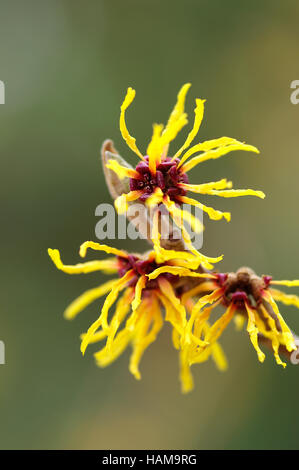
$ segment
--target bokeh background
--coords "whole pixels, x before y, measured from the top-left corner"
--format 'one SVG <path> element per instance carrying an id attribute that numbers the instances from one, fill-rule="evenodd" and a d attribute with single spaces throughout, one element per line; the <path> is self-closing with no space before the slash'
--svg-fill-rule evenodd
<path id="1" fill-rule="evenodd" d="M 143 150 L 150 136 L 152 121 L 165 122 L 182 82 L 192 81 L 187 110 L 192 114 L 195 96 L 207 99 L 205 117 L 199 138 L 204 139 L 228 135 L 255 145 L 261 150 L 261 155 L 235 152 L 220 160 L 205 163 L 192 172 L 192 182 L 204 182 L 225 177 L 232 178 L 236 187 L 262 189 L 268 194 L 264 201 L 255 198 L 219 199 L 210 197 L 209 204 L 222 210 L 230 209 L 233 215 L 231 223 L 206 221 L 203 251 L 211 256 L 226 253 L 221 269 L 231 271 L 248 264 L 260 274 L 267 273 L 279 278 L 299 278 L 298 234 L 299 107 L 290 103 L 290 82 L 299 78 L 298 55 L 298 28 L 299 6 L 297 1 L 171 0 L 98 0 L 46 0 L 0 0 L 0 78 L 6 84 L 6 104 L 0 106 L 1 204 L 1 304 L 0 338 L 6 345 L 6 365 L 0 367 L 0 448 L 5 449 L 139 449 L 262 449 L 298 449 L 298 397 L 299 367 L 291 365 L 284 370 L 276 365 L 270 350 L 262 366 L 245 333 L 237 333 L 232 325 L 222 339 L 231 366 L 226 373 L 219 373 L 211 362 L 194 368 L 196 391 L 186 396 L 181 395 L 178 380 L 177 354 L 170 343 L 170 332 L 167 327 L 145 354 L 141 367 L 143 381 L 137 382 L 128 372 L 128 352 L 107 369 L 96 369 L 90 349 L 83 360 L 79 350 L 79 336 L 98 315 L 99 303 L 92 305 L 71 324 L 63 319 L 62 312 L 72 299 L 104 279 L 98 274 L 68 276 L 56 270 L 48 258 L 47 247 L 60 248 L 65 262 L 78 262 L 78 248 L 81 242 L 95 238 L 95 208 L 101 202 L 110 202 L 99 161 L 100 145 L 105 138 L 112 138 L 122 154 L 132 162 L 137 160 L 122 141 L 118 127 L 119 108 L 128 85 L 137 89 L 137 97 L 128 114 L 128 124 Z M 293 308 L 284 308 L 283 312 L 290 326 L 299 332 L 299 313 Z M 112 240 L 111 244 L 141 251 L 146 248 L 146 243 Z M 183 141 L 184 131 L 172 148 Z"/>

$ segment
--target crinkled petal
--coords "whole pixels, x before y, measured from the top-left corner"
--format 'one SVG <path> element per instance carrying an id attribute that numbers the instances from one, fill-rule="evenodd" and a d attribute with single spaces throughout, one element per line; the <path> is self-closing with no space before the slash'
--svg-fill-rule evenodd
<path id="1" fill-rule="evenodd" d="M 97 260 L 91 261 L 84 263 L 79 263 L 75 265 L 64 265 L 61 260 L 59 250 L 55 249 L 48 249 L 48 253 L 53 262 L 58 269 L 66 273 L 71 274 L 75 274 L 88 273 L 100 270 L 109 273 L 113 273 L 117 272 L 117 262 L 115 259 L 101 260 Z"/>
<path id="2" fill-rule="evenodd" d="M 69 320 L 74 318 L 84 309 L 95 300 L 101 297 L 109 292 L 114 286 L 117 282 L 117 280 L 112 280 L 105 283 L 98 287 L 90 289 L 86 291 L 73 301 L 67 308 L 64 313 L 64 317 Z"/>
<path id="3" fill-rule="evenodd" d="M 126 110 L 130 105 L 134 99 L 136 94 L 135 90 L 130 87 L 129 87 L 125 98 L 121 106 L 120 121 L 120 130 L 123 138 L 126 142 L 130 149 L 134 152 L 142 159 L 144 159 L 143 155 L 141 153 L 137 147 L 135 142 L 137 140 L 130 135 L 126 126 L 125 117 L 125 112 Z"/>
<path id="4" fill-rule="evenodd" d="M 242 150 L 245 151 L 251 151 L 257 153 L 259 153 L 258 149 L 252 145 L 248 145 L 241 143 L 237 143 L 239 144 L 234 144 L 230 145 L 214 150 L 209 151 L 202 154 L 198 156 L 194 157 L 186 163 L 181 166 L 181 170 L 185 173 L 189 171 L 198 164 L 211 159 L 217 159 L 223 156 L 232 151 Z"/>
<path id="5" fill-rule="evenodd" d="M 103 251 L 109 254 L 114 254 L 115 256 L 119 256 L 124 258 L 128 258 L 128 254 L 126 251 L 117 249 L 103 244 L 98 244 L 100 243 L 89 241 L 85 241 L 80 247 L 79 254 L 83 259 L 86 255 L 87 249 L 90 248 L 96 251 Z"/>

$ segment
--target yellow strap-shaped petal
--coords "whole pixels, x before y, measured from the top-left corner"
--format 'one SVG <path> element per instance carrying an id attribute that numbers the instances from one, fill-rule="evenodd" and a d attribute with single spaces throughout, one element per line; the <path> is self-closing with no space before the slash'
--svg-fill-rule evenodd
<path id="1" fill-rule="evenodd" d="M 250 339 L 256 351 L 260 362 L 264 362 L 265 356 L 265 355 L 261 350 L 258 344 L 258 335 L 259 331 L 257 327 L 256 328 L 255 317 L 255 313 L 246 301 L 245 303 L 246 309 L 248 314 L 248 318 L 247 331 L 250 337 Z"/>
<path id="2" fill-rule="evenodd" d="M 290 352 L 297 349 L 294 338 L 290 330 L 282 316 L 275 301 L 269 291 L 264 290 L 262 293 L 263 298 L 270 304 L 273 310 L 279 321 L 282 330 L 282 334 L 284 339 L 287 350 Z"/>
<path id="3" fill-rule="evenodd" d="M 260 198 L 263 199 L 265 198 L 265 194 L 262 191 L 249 189 L 244 189 L 240 190 L 222 190 L 224 191 L 216 190 L 210 190 L 205 193 L 205 194 L 227 198 L 245 196 L 255 196 Z"/>
<path id="4" fill-rule="evenodd" d="M 177 266 L 163 266 L 156 269 L 151 273 L 146 276 L 150 279 L 148 280 L 155 279 L 161 274 L 166 273 L 167 273 L 180 276 L 189 277 L 194 277 L 205 278 L 216 279 L 216 276 L 212 274 L 204 273 L 198 273 L 186 268 Z"/>
<path id="5" fill-rule="evenodd" d="M 118 214 L 124 214 L 128 209 L 128 202 L 131 202 L 137 200 L 143 193 L 143 191 L 137 191 L 131 191 L 127 194 L 123 194 L 116 199 L 115 198 L 114 204 Z"/>
<path id="6" fill-rule="evenodd" d="M 109 309 L 113 304 L 115 302 L 118 295 L 121 290 L 126 287 L 127 283 L 135 276 L 133 270 L 130 270 L 120 279 L 116 282 L 113 289 L 106 298 L 102 309 L 101 314 L 97 320 L 91 325 L 86 334 L 81 344 L 81 351 L 83 356 L 89 343 L 89 340 L 101 325 L 103 329 L 109 329 L 108 322 L 108 317 Z"/>
<path id="7" fill-rule="evenodd" d="M 182 157 L 178 166 L 180 167 L 190 156 L 197 152 L 206 152 L 213 149 L 220 147 L 224 147 L 230 144 L 236 144 L 241 143 L 236 140 L 237 139 L 226 137 L 222 137 L 220 138 L 214 139 L 202 142 L 191 147 Z"/>
<path id="8" fill-rule="evenodd" d="M 228 223 L 231 219 L 231 214 L 228 212 L 222 212 L 218 210 L 216 210 L 203 204 L 196 200 L 185 196 L 178 196 L 177 199 L 183 203 L 192 205 L 198 208 L 207 213 L 211 220 L 221 220 L 223 217 Z"/>
<path id="9" fill-rule="evenodd" d="M 285 294 L 285 293 L 275 289 L 269 289 L 269 290 L 272 296 L 275 301 L 279 301 L 285 304 L 286 305 L 292 305 L 297 307 L 298 309 L 299 307 L 299 296 L 295 295 L 291 295 Z"/>
<path id="10" fill-rule="evenodd" d="M 203 259 L 202 256 L 196 256 L 192 253 L 185 251 L 180 251 L 165 249 L 161 247 L 160 241 L 161 235 L 159 231 L 159 211 L 156 211 L 153 216 L 153 221 L 152 225 L 151 238 L 153 243 L 156 256 L 156 263 L 162 263 L 168 261 L 182 260 L 184 262 L 188 262 L 188 267 L 193 269 L 197 269 Z"/>
<path id="11" fill-rule="evenodd" d="M 184 326 L 182 323 L 182 316 L 177 310 L 169 299 L 164 295 L 163 295 L 161 291 L 157 291 L 157 296 L 158 296 L 166 311 L 165 320 L 169 322 L 177 332 L 174 339 L 175 343 L 174 344 L 177 350 L 185 344 L 184 336 L 185 334 Z M 202 342 L 202 345 L 205 345 L 207 343 Z"/>
<path id="12" fill-rule="evenodd" d="M 90 248 L 96 251 L 103 251 L 109 254 L 114 254 L 114 255 L 126 258 L 128 257 L 128 255 L 126 251 L 117 249 L 103 244 L 98 244 L 100 243 L 89 241 L 85 241 L 80 247 L 79 254 L 83 259 L 86 255 L 87 249 Z"/>
<path id="13" fill-rule="evenodd" d="M 181 298 L 181 302 L 185 305 L 185 302 L 190 298 L 198 296 L 204 292 L 209 294 L 209 291 L 214 291 L 215 287 L 214 283 L 210 281 L 206 281 L 208 282 L 203 282 L 188 291 L 183 294 Z"/>
<path id="14" fill-rule="evenodd" d="M 64 317 L 69 320 L 74 318 L 84 309 L 95 300 L 106 294 L 113 288 L 117 280 L 112 280 L 105 283 L 98 287 L 89 290 L 85 292 L 73 301 L 67 308 L 64 313 Z"/>
<path id="15" fill-rule="evenodd" d="M 180 351 L 180 373 L 181 391 L 185 394 L 191 392 L 194 387 L 193 378 L 191 373 L 191 369 L 189 364 L 188 355 L 188 350 L 186 347 Z"/>
<path id="16" fill-rule="evenodd" d="M 263 335 L 270 338 L 271 339 L 274 356 L 278 365 L 282 365 L 285 369 L 286 363 L 282 361 L 279 355 L 279 349 L 280 343 L 279 338 L 280 334 L 277 330 L 275 321 L 271 316 L 262 303 L 260 307 L 264 316 L 268 321 L 269 326 L 271 331 L 271 335 L 269 335 L 269 331 L 264 331 L 259 327 L 260 330 Z"/>
<path id="17" fill-rule="evenodd" d="M 219 288 L 210 294 L 204 296 L 199 299 L 194 306 L 192 310 L 191 315 L 188 321 L 186 331 L 186 340 L 187 342 L 191 342 L 191 334 L 194 322 L 201 311 L 207 304 L 213 304 L 213 303 L 218 301 L 222 296 L 224 291 L 223 288 Z"/>
<path id="18" fill-rule="evenodd" d="M 156 122 L 153 126 L 153 133 L 152 138 L 147 148 L 147 154 L 149 157 L 149 168 L 152 174 L 155 175 L 156 173 L 156 167 L 160 164 L 161 160 L 162 149 L 161 148 L 161 135 L 163 128 L 163 124 L 156 124 Z"/>
<path id="19" fill-rule="evenodd" d="M 157 300 L 153 299 L 152 304 L 147 311 L 144 312 L 144 318 L 142 319 L 142 323 L 141 328 L 137 330 L 137 334 L 134 339 L 133 346 L 133 351 L 130 360 L 129 370 L 134 376 L 137 380 L 141 380 L 141 375 L 139 369 L 139 365 L 143 354 L 150 344 L 156 340 L 157 336 L 163 325 L 163 320 Z M 152 326 L 150 330 L 148 329 L 152 321 Z"/>
<path id="20" fill-rule="evenodd" d="M 79 263 L 75 265 L 65 265 L 62 263 L 59 250 L 55 249 L 48 249 L 48 253 L 53 262 L 58 269 L 66 273 L 71 274 L 75 274 L 88 273 L 101 270 L 108 273 L 112 273 L 117 272 L 117 263 L 115 259 L 101 260 L 96 260 L 84 263 Z"/>
<path id="21" fill-rule="evenodd" d="M 177 101 L 172 112 L 171 113 L 166 126 L 165 131 L 167 131 L 175 122 L 179 120 L 184 113 L 184 110 L 186 95 L 191 85 L 191 83 L 185 83 L 181 88 L 177 96 Z"/>
<path id="22" fill-rule="evenodd" d="M 223 349 L 219 343 L 215 342 L 211 347 L 212 351 L 212 357 L 218 369 L 219 370 L 223 372 L 227 370 L 228 368 L 228 361 Z"/>
<path id="23" fill-rule="evenodd" d="M 96 353 L 94 355 L 96 362 L 99 367 L 105 367 L 109 365 L 117 359 L 127 347 L 132 337 L 132 333 L 125 329 L 119 332 L 114 342 L 113 341 L 113 346 L 110 352 L 106 346 L 102 349 Z"/>
<path id="24" fill-rule="evenodd" d="M 182 147 L 177 151 L 173 158 L 173 159 L 178 158 L 185 149 L 188 148 L 194 139 L 198 132 L 203 118 L 204 110 L 204 104 L 206 100 L 196 99 L 195 116 L 193 128 L 191 131 L 188 135 L 186 140 Z"/>
<path id="25" fill-rule="evenodd" d="M 171 215 L 173 220 L 177 226 L 181 229 L 182 236 L 185 243 L 189 251 L 196 257 L 201 258 L 201 263 L 204 267 L 208 269 L 212 269 L 213 265 L 210 263 L 217 262 L 222 260 L 223 256 L 217 258 L 213 258 L 207 257 L 199 252 L 194 248 L 192 244 L 191 239 L 184 225 L 182 218 L 181 209 L 177 208 L 174 202 L 170 200 L 168 195 L 165 195 L 163 201 L 165 206 Z"/>
<path id="26" fill-rule="evenodd" d="M 139 306 L 141 302 L 142 296 L 142 292 L 146 285 L 147 280 L 145 275 L 142 275 L 138 280 L 135 287 L 135 294 L 134 299 L 132 303 L 132 309 L 133 311 L 137 309 Z"/>
<path id="27" fill-rule="evenodd" d="M 182 325 L 184 327 L 186 323 L 186 312 L 185 308 L 181 303 L 178 297 L 176 296 L 174 291 L 171 285 L 165 278 L 162 277 L 158 279 L 158 284 L 160 289 L 162 293 L 171 303 L 176 310 L 180 313 Z"/>
<path id="28" fill-rule="evenodd" d="M 236 306 L 232 303 L 231 303 L 225 312 L 209 329 L 205 339 L 210 343 L 214 343 L 217 340 L 228 325 L 233 317 L 236 310 Z"/>
<path id="29" fill-rule="evenodd" d="M 145 159 L 139 150 L 136 145 L 136 139 L 134 138 L 130 135 L 126 126 L 125 117 L 125 112 L 126 110 L 130 105 L 134 99 L 136 94 L 135 90 L 130 87 L 129 87 L 125 98 L 121 106 L 120 121 L 120 130 L 123 138 L 126 142 L 130 149 L 134 152 L 143 160 Z"/>
<path id="30" fill-rule="evenodd" d="M 140 174 L 135 170 L 134 169 L 125 167 L 119 164 L 116 160 L 111 159 L 107 162 L 106 167 L 109 169 L 115 172 L 120 179 L 129 178 L 139 179 L 140 178 Z"/>
<path id="31" fill-rule="evenodd" d="M 272 285 L 280 285 L 290 287 L 298 287 L 299 285 L 299 280 L 273 280 L 269 283 Z"/>
<path id="32" fill-rule="evenodd" d="M 158 186 L 154 191 L 146 200 L 146 202 L 145 202 L 147 207 L 151 208 L 155 206 L 160 204 L 163 200 L 163 193 L 162 191 Z"/>
<path id="33" fill-rule="evenodd" d="M 186 163 L 181 166 L 181 172 L 187 172 L 189 171 L 198 164 L 211 159 L 217 159 L 223 156 L 232 151 L 242 150 L 245 151 L 251 151 L 255 153 L 259 153 L 258 149 L 253 146 L 241 143 L 237 143 L 239 144 L 234 144 L 206 152 L 200 155 L 193 158 Z"/>
<path id="34" fill-rule="evenodd" d="M 107 335 L 107 331 L 105 330 L 101 330 L 93 335 L 91 339 L 90 337 L 89 344 L 93 344 L 102 341 Z M 86 333 L 84 333 L 80 335 L 81 342 L 83 340 L 86 335 Z"/>
<path id="35" fill-rule="evenodd" d="M 193 192 L 201 194 L 208 194 L 208 192 L 212 189 L 223 189 L 232 188 L 232 183 L 231 181 L 227 181 L 227 179 L 222 179 L 216 182 L 212 182 L 196 185 L 183 183 L 179 183 L 178 186 L 183 189 Z"/>
<path id="36" fill-rule="evenodd" d="M 134 297 L 134 291 L 132 288 L 128 288 L 120 299 L 117 303 L 116 307 L 115 312 L 111 320 L 111 321 L 107 336 L 107 340 L 106 347 L 110 353 L 113 347 L 113 342 L 118 329 L 120 325 L 125 318 L 130 309 L 132 301 Z"/>

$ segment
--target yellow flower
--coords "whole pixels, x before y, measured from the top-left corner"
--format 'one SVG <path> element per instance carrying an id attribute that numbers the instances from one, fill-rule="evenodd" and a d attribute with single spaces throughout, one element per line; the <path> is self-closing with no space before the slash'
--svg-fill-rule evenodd
<path id="1" fill-rule="evenodd" d="M 155 251 L 142 255 L 133 254 L 93 242 L 87 241 L 81 245 L 79 253 L 84 258 L 88 248 L 105 252 L 114 256 L 105 260 L 98 260 L 82 263 L 72 266 L 63 264 L 58 250 L 49 249 L 48 253 L 57 268 L 69 274 L 87 273 L 97 271 L 102 271 L 106 273 L 117 273 L 119 277 L 87 291 L 74 300 L 65 311 L 64 316 L 68 319 L 72 319 L 93 301 L 105 295 L 106 297 L 99 317 L 81 337 L 81 351 L 83 356 L 88 345 L 105 339 L 105 345 L 95 355 L 96 363 L 101 367 L 105 367 L 115 360 L 130 344 L 133 350 L 130 359 L 129 369 L 136 379 L 140 379 L 139 363 L 145 350 L 155 340 L 165 321 L 169 322 L 174 330 L 172 336 L 174 346 L 179 350 L 185 341 L 185 330 L 187 323 L 187 315 L 185 306 L 180 299 L 186 284 L 194 279 L 216 280 L 216 275 L 207 273 L 199 272 L 198 268 L 201 260 L 196 258 L 190 254 L 179 252 L 166 261 L 158 262 Z M 180 352 L 182 390 L 190 390 L 190 376 L 188 369 L 187 357 Z M 215 360 L 219 362 L 221 353 L 217 344 L 213 344 L 210 352 Z M 196 338 L 196 345 L 206 346 L 206 342 Z M 116 302 L 114 314 L 109 316 L 109 311 Z M 204 325 L 206 332 L 209 325 Z M 210 353 L 206 353 L 207 360 Z M 181 255 L 188 258 L 180 258 Z"/>
<path id="2" fill-rule="evenodd" d="M 250 268 L 241 268 L 236 273 L 216 274 L 216 279 L 210 279 L 208 283 L 201 283 L 196 287 L 184 294 L 184 301 L 197 295 L 203 294 L 193 306 L 186 330 L 187 342 L 185 348 L 189 366 L 197 362 L 201 362 L 201 357 L 206 355 L 206 346 L 194 345 L 194 337 L 201 341 L 205 341 L 211 346 L 221 335 L 230 322 L 234 318 L 238 329 L 242 328 L 243 324 L 247 319 L 247 331 L 253 346 L 257 353 L 260 362 L 264 362 L 265 356 L 259 345 L 259 338 L 270 341 L 277 364 L 286 366 L 279 356 L 279 347 L 285 348 L 289 352 L 297 350 L 294 337 L 282 316 L 275 301 L 279 301 L 287 305 L 293 305 L 299 308 L 299 296 L 286 294 L 274 288 L 275 285 L 299 286 L 299 281 L 274 281 L 271 276 L 258 277 Z M 213 310 L 220 305 L 226 307 L 225 313 L 220 316 L 205 333 L 201 326 L 208 321 Z M 191 333 L 193 341 L 188 340 Z"/>
<path id="3" fill-rule="evenodd" d="M 229 212 L 221 212 L 205 205 L 196 200 L 186 196 L 187 191 L 223 197 L 232 197 L 252 195 L 262 198 L 266 197 L 263 192 L 249 189 L 243 190 L 233 190 L 231 182 L 224 179 L 214 182 L 198 184 L 190 184 L 187 173 L 198 164 L 211 159 L 217 159 L 235 150 L 243 150 L 259 153 L 257 148 L 228 137 L 223 137 L 198 143 L 190 147 L 198 132 L 203 118 L 205 100 L 196 99 L 195 116 L 193 127 L 187 137 L 185 142 L 174 155 L 169 156 L 169 144 L 174 140 L 178 133 L 188 122 L 184 109 L 186 94 L 191 84 L 187 83 L 181 89 L 178 94 L 176 103 L 165 128 L 162 124 L 154 124 L 152 138 L 149 144 L 145 155 L 138 149 L 135 138 L 130 135 L 125 123 L 125 113 L 135 97 L 135 90 L 129 87 L 121 108 L 120 121 L 120 128 L 122 136 L 131 150 L 137 154 L 140 160 L 135 169 L 123 166 L 115 160 L 110 159 L 106 166 L 117 174 L 119 178 L 129 178 L 130 190 L 127 194 L 123 194 L 116 199 L 115 205 L 119 213 L 124 213 L 128 208 L 128 202 L 140 200 L 150 207 L 160 205 L 164 205 L 175 223 L 183 232 L 184 239 L 189 250 L 191 246 L 190 238 L 184 227 L 183 220 L 189 223 L 195 231 L 201 231 L 202 228 L 187 211 L 183 211 L 179 206 L 186 204 L 196 207 L 207 213 L 212 220 L 219 220 L 224 217 L 228 222 L 231 216 Z"/>

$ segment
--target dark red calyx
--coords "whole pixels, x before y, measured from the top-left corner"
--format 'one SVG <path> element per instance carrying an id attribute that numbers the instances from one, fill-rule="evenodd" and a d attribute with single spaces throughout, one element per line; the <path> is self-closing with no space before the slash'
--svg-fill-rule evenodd
<path id="1" fill-rule="evenodd" d="M 184 196 L 187 191 L 179 187 L 179 183 L 188 183 L 188 178 L 187 174 L 182 172 L 178 165 L 180 161 L 179 159 L 172 160 L 170 157 L 166 157 L 157 167 L 155 175 L 152 175 L 149 168 L 148 156 L 146 156 L 144 161 L 138 163 L 135 170 L 139 173 L 139 177 L 130 179 L 130 191 L 141 190 L 144 192 L 139 199 L 143 202 L 153 193 L 156 188 L 160 188 L 164 194 L 167 194 L 171 199 L 180 204 L 181 203 L 177 199 L 178 196 Z"/>
<path id="2" fill-rule="evenodd" d="M 231 299 L 233 303 L 237 305 L 237 307 L 242 308 L 244 308 L 246 302 L 249 303 L 249 299 L 247 295 L 244 291 L 235 291 L 237 292 L 233 293 Z"/>
<path id="3" fill-rule="evenodd" d="M 129 281 L 128 286 L 135 286 L 140 276 L 143 275 L 149 274 L 159 267 L 163 266 L 163 264 L 158 265 L 155 261 L 149 260 L 145 260 L 141 259 L 134 255 L 129 255 L 128 258 L 117 257 L 119 266 L 118 269 L 118 273 L 120 277 L 123 277 L 129 270 L 133 270 L 135 272 L 135 276 Z M 158 282 L 157 278 L 152 280 L 148 280 L 146 284 L 146 290 L 158 288 Z M 164 273 L 159 276 L 162 276 L 172 283 L 179 277 L 169 273 Z"/>
<path id="4" fill-rule="evenodd" d="M 217 277 L 218 285 L 219 283 L 220 287 L 223 287 L 224 286 L 226 281 L 227 281 L 228 275 L 227 273 L 217 273 Z"/>
<path id="5" fill-rule="evenodd" d="M 266 288 L 269 286 L 273 278 L 271 277 L 273 276 L 266 275 L 265 274 L 262 278 L 265 284 Z"/>

